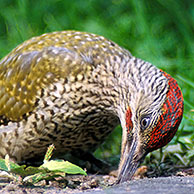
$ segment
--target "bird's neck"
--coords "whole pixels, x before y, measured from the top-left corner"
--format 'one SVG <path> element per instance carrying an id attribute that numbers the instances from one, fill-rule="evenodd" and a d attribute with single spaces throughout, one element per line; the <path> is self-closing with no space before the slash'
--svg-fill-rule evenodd
<path id="1" fill-rule="evenodd" d="M 132 55 L 125 55 L 124 57 L 114 56 L 110 56 L 106 58 L 103 62 L 93 69 L 91 76 L 93 80 L 94 87 L 91 87 L 92 91 L 97 94 L 95 95 L 101 96 L 101 104 L 105 104 L 104 108 L 108 109 L 114 112 L 120 119 L 122 127 L 126 126 L 126 117 L 129 110 L 133 113 L 137 113 L 142 114 L 141 110 L 146 110 L 146 113 L 151 113 L 160 109 L 165 100 L 165 95 L 168 89 L 168 81 L 159 69 L 149 63 L 131 56 Z"/>

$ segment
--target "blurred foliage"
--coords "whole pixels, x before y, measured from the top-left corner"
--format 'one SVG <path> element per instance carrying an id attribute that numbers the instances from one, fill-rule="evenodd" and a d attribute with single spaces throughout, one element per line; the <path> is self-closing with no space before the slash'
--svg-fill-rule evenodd
<path id="1" fill-rule="evenodd" d="M 158 67 L 164 70 L 176 78 L 182 90 L 185 101 L 185 106 L 184 117 L 178 132 L 173 140 L 170 144 L 173 145 L 185 144 L 193 148 L 194 142 L 194 104 L 193 100 L 194 92 L 194 35 L 194 1 L 186 0 L 170 0 L 166 1 L 160 0 L 144 0 L 140 1 L 134 0 L 97 0 L 89 0 L 85 1 L 81 0 L 70 1 L 64 0 L 44 0 L 40 1 L 36 0 L 32 1 L 28 0 L 2 0 L 0 3 L 0 58 L 4 56 L 17 45 L 30 37 L 35 36 L 52 31 L 68 30 L 70 29 L 90 32 L 102 35 L 116 42 L 129 50 L 136 56 L 152 63 Z M 118 127 L 108 139 L 107 143 L 101 146 L 104 152 L 99 151 L 95 152 L 97 156 L 109 157 L 111 154 L 115 156 L 119 154 L 121 135 L 121 129 Z M 189 149 L 185 148 L 180 154 L 183 158 Z M 194 155 L 192 148 L 190 155 Z"/>

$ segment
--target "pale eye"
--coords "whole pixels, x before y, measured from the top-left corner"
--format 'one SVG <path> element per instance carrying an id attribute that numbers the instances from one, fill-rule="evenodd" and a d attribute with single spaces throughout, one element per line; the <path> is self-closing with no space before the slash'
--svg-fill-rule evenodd
<path id="1" fill-rule="evenodd" d="M 150 123 L 150 119 L 151 121 L 150 117 L 145 117 L 141 119 L 141 127 L 142 129 L 146 129 L 149 125 Z"/>

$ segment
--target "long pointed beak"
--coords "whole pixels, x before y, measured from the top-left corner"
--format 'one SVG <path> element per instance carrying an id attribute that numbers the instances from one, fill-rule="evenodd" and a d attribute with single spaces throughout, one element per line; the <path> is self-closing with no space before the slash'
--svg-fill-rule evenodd
<path id="1" fill-rule="evenodd" d="M 123 155 L 121 160 L 119 168 L 119 172 L 117 182 L 117 184 L 124 182 L 131 179 L 133 176 L 137 168 L 140 163 L 142 158 L 144 155 L 141 150 L 140 146 L 138 144 L 138 138 L 137 134 L 135 134 L 131 143 L 126 142 Z"/>

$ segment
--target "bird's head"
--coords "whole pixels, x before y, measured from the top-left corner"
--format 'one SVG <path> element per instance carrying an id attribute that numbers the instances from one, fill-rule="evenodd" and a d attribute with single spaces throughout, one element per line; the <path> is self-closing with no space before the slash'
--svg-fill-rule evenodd
<path id="1" fill-rule="evenodd" d="M 132 99 L 133 103 L 129 108 L 128 106 L 125 116 L 125 124 L 123 134 L 122 144 L 121 159 L 119 169 L 118 179 L 117 184 L 131 179 L 135 172 L 138 166 L 148 153 L 164 146 L 171 141 L 177 130 L 182 118 L 183 112 L 183 99 L 181 91 L 177 83 L 171 76 L 166 73 L 162 71 L 158 70 L 160 75 L 158 77 L 162 76 L 163 78 L 159 79 L 155 77 L 151 85 L 148 83 L 143 86 L 148 87 L 148 91 L 140 91 L 139 95 Z"/>

